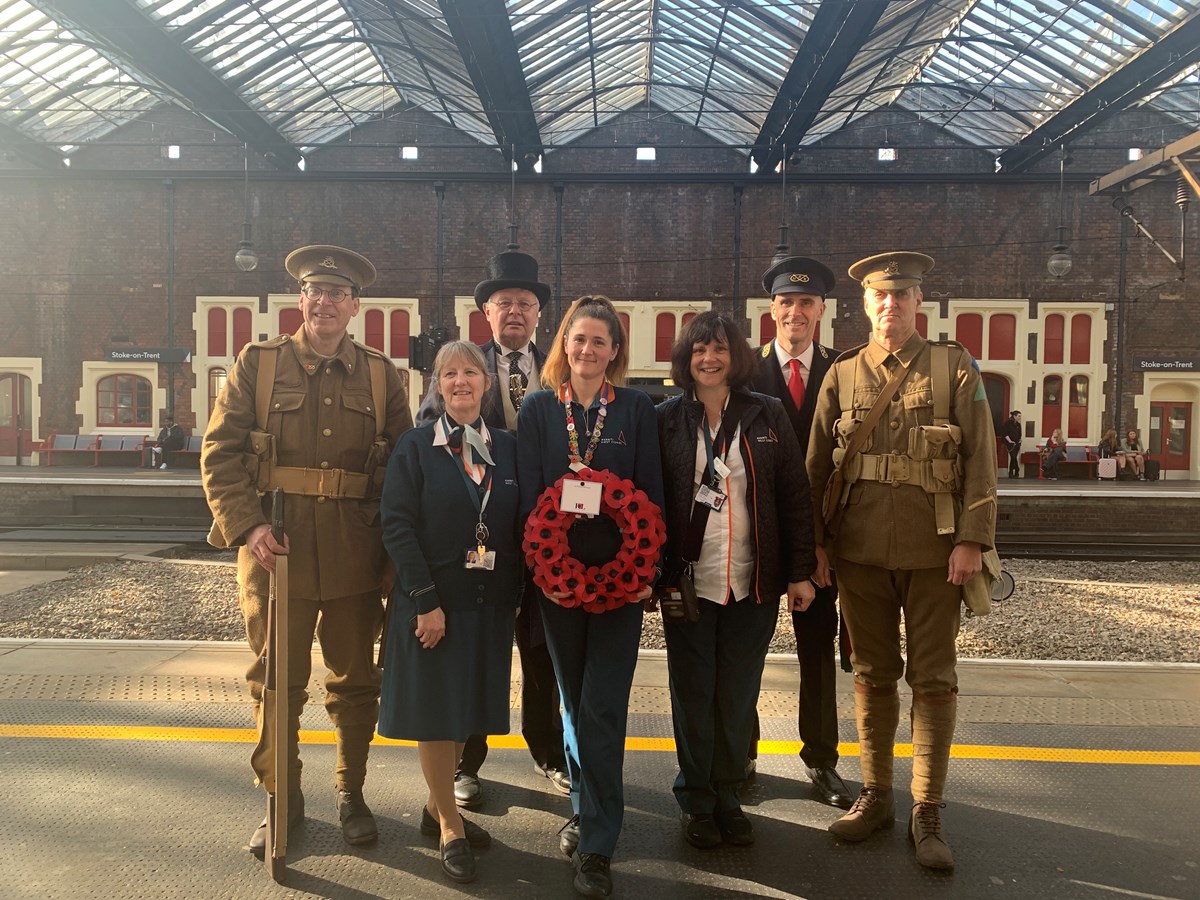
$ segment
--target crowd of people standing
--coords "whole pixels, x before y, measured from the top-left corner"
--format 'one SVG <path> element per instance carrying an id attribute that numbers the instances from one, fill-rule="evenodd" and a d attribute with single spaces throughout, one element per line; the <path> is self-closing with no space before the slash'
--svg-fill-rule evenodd
<path id="1" fill-rule="evenodd" d="M 691 318 L 672 347 L 672 380 L 681 392 L 658 406 L 626 384 L 629 338 L 610 300 L 589 294 L 571 304 L 544 356 L 532 339 L 550 288 L 538 280 L 536 260 L 512 248 L 492 259 L 474 295 L 493 332 L 483 347 L 459 340 L 442 345 L 414 428 L 395 367 L 346 333 L 375 268 L 358 253 L 322 244 L 294 251 L 285 266 L 299 284 L 299 331 L 247 346 L 232 369 L 205 436 L 200 467 L 214 520 L 213 544 L 239 548 L 239 597 L 255 659 L 246 676 L 261 728 L 269 724 L 263 696 L 267 579 L 281 554 L 291 558 L 288 760 L 279 780 L 294 827 L 305 819 L 298 734 L 314 634 L 329 668 L 326 707 L 336 731 L 335 806 L 344 837 L 352 846 L 377 841 L 378 829 L 362 792 L 373 733 L 414 741 L 428 792 L 419 830 L 437 841 L 442 872 L 455 882 L 470 882 L 490 834 L 458 811 L 482 803 L 487 735 L 508 733 L 513 636 L 522 666 L 522 732 L 538 772 L 570 797 L 571 812 L 557 833 L 558 848 L 573 861 L 572 887 L 580 896 L 609 897 L 625 805 L 623 763 L 631 686 L 646 612 L 663 614 L 678 772 L 673 786 L 684 841 L 701 848 L 752 845 L 756 835 L 738 794 L 756 755 L 756 699 L 781 602 L 793 613 L 800 665 L 798 728 L 815 799 L 846 811 L 829 829 L 839 840 L 859 842 L 895 820 L 891 757 L 899 713 L 898 680 L 911 684 L 914 760 L 909 834 L 921 865 L 946 871 L 954 862 L 940 819 L 956 710 L 955 644 L 964 582 L 978 574 L 995 529 L 994 438 L 985 393 L 969 353 L 919 336 L 914 323 L 932 258 L 908 251 L 874 255 L 850 267 L 873 331 L 869 343 L 839 356 L 814 340 L 835 275 L 819 261 L 797 256 L 777 260 L 763 276 L 777 337 L 754 352 L 732 318 L 712 311 Z M 561 492 L 548 516 L 569 516 L 568 555 L 602 579 L 533 583 L 521 542 L 527 520 Z M 863 785 L 855 796 L 838 773 L 838 728 L 834 690 L 839 608 L 854 674 Z M 665 530 L 665 545 L 635 578 L 610 573 L 632 541 L 601 509 L 632 502 L 638 498 L 643 531 Z M 282 541 L 272 535 L 265 495 L 280 486 L 289 497 Z M 264 821 L 249 848 L 262 855 L 267 839 Z M 380 669 L 372 653 L 381 630 L 386 633 Z M 900 651 L 901 614 L 907 635 L 907 664 Z"/>

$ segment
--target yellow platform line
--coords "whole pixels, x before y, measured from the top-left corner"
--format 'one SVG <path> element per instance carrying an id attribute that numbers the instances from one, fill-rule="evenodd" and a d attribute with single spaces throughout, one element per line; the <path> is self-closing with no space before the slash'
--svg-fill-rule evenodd
<path id="1" fill-rule="evenodd" d="M 999 761 L 1059 762 L 1087 764 L 1200 766 L 1200 751 L 1185 751 L 957 744 L 952 749 L 953 758 Z M 204 728 L 148 726 L 38 725 L 0 724 L 0 737 L 69 740 L 112 740 L 229 743 L 254 744 L 257 740 L 256 731 L 246 728 Z M 675 752 L 675 742 L 669 738 L 630 737 L 626 741 L 626 750 L 653 752 Z M 798 755 L 801 745 L 798 741 L 759 741 L 759 755 Z M 303 744 L 334 744 L 334 732 L 325 730 L 301 730 L 300 739 Z M 499 749 L 524 749 L 527 745 L 520 736 L 502 735 L 489 737 L 489 746 Z M 415 746 L 415 742 L 376 737 L 373 744 L 385 746 Z M 859 756 L 859 744 L 849 742 L 839 744 L 840 756 Z M 896 744 L 896 757 L 912 757 L 912 744 Z"/>

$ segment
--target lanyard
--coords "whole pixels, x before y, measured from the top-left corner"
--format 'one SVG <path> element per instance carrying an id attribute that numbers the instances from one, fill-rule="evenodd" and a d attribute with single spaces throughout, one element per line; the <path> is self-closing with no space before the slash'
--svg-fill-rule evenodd
<path id="1" fill-rule="evenodd" d="M 716 474 L 715 461 L 723 462 L 727 455 L 730 443 L 737 426 L 735 421 L 733 432 L 728 428 L 728 416 L 729 398 L 727 397 L 716 439 L 720 441 L 721 445 L 720 455 L 715 455 L 715 440 L 710 437 L 710 431 L 706 416 L 702 415 L 700 430 L 706 454 L 707 463 L 703 479 L 710 482 L 713 489 L 718 488 L 721 480 Z"/>
<path id="2" fill-rule="evenodd" d="M 580 457 L 578 432 L 572 410 L 572 398 L 569 377 L 563 384 L 560 394 L 564 406 L 569 447 L 569 457 L 573 470 L 577 466 L 581 468 L 589 466 L 594 453 L 599 443 L 607 412 L 607 407 L 610 397 L 610 389 L 607 379 L 603 381 L 598 395 L 600 406 L 598 417 L 585 453 Z"/>
<path id="3" fill-rule="evenodd" d="M 487 529 L 483 523 L 487 506 L 491 496 L 492 476 L 491 467 L 485 462 L 481 462 L 485 470 L 485 475 L 482 483 L 477 484 L 468 473 L 467 468 L 469 464 L 466 454 L 467 445 L 464 440 L 464 446 L 457 449 L 446 445 L 467 488 L 467 492 L 478 515 L 478 522 L 476 530 L 478 540 L 482 543 L 487 540 Z M 448 436 L 451 430 L 448 417 L 443 415 L 442 425 Z"/>

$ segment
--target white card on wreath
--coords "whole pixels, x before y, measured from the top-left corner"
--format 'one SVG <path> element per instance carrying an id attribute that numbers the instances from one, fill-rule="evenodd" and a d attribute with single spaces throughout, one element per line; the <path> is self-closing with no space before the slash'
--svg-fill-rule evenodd
<path id="1" fill-rule="evenodd" d="M 603 487 L 600 483 L 581 480 L 564 480 L 560 505 L 560 511 L 578 515 L 594 516 L 599 514 L 602 499 Z"/>

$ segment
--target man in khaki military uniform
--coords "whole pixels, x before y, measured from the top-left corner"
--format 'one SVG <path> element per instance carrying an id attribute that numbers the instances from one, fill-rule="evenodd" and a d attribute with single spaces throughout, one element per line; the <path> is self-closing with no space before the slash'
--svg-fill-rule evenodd
<path id="1" fill-rule="evenodd" d="M 353 845 L 376 840 L 376 823 L 362 795 L 368 750 L 377 720 L 381 678 L 372 650 L 382 625 L 382 595 L 390 589 L 392 570 L 381 541 L 379 499 L 387 459 L 396 438 L 413 423 L 399 372 L 385 356 L 348 338 L 347 327 L 360 308 L 359 293 L 377 277 L 371 262 L 356 253 L 333 246 L 309 246 L 290 253 L 284 264 L 301 285 L 298 302 L 304 321 L 297 333 L 246 346 L 233 367 L 210 420 L 201 452 L 202 480 L 215 523 L 209 541 L 218 547 L 238 547 L 239 600 L 255 661 L 246 676 L 259 716 L 263 686 L 269 576 L 277 554 L 288 553 L 290 589 L 289 680 L 289 818 L 294 826 L 303 821 L 298 732 L 311 666 L 311 647 L 315 632 L 328 668 L 326 709 L 337 731 L 336 806 L 345 839 Z M 268 492 L 281 485 L 287 494 L 283 546 L 270 535 Z M 251 838 L 250 850 L 261 856 L 266 838 L 265 821 Z"/>
<path id="2" fill-rule="evenodd" d="M 981 570 L 981 552 L 994 543 L 996 470 L 992 420 L 981 378 L 969 354 L 959 344 L 933 344 L 916 333 L 916 315 L 923 298 L 919 285 L 935 260 L 920 253 L 892 252 L 855 262 L 848 274 L 864 287 L 864 306 L 872 328 L 871 341 L 840 356 L 822 383 L 812 427 L 807 463 L 816 507 L 820 510 L 836 463 L 846 484 L 818 520 L 818 541 L 823 543 L 838 574 L 842 605 L 853 649 L 856 715 L 864 786 L 849 813 L 828 829 L 843 840 L 861 841 L 896 818 L 892 787 L 893 747 L 899 716 L 898 680 L 904 675 L 912 689 L 913 805 L 909 826 L 918 862 L 930 868 L 952 869 L 954 859 L 941 831 L 940 812 L 955 722 L 957 689 L 955 639 L 959 630 L 963 583 Z M 847 445 L 895 373 L 904 373 L 897 392 L 857 454 L 846 460 Z M 907 644 L 907 670 L 900 650 L 899 625 L 903 610 Z"/>

